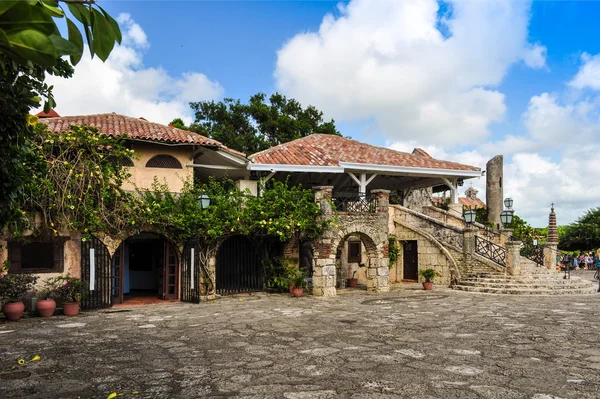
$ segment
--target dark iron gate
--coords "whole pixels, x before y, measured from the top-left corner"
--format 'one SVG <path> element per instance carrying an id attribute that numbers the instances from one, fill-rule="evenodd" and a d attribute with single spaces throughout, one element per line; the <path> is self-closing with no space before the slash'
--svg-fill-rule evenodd
<path id="1" fill-rule="evenodd" d="M 223 295 L 245 292 L 262 291 L 265 285 L 263 268 L 261 254 L 257 245 L 245 236 L 233 236 L 223 242 L 218 251 L 216 261 L 216 293 Z"/>
<path id="2" fill-rule="evenodd" d="M 181 270 L 181 300 L 186 302 L 199 303 L 200 299 L 201 270 L 200 265 L 200 242 L 197 240 L 189 240 L 184 246 L 182 255 Z"/>
<path id="3" fill-rule="evenodd" d="M 111 258 L 108 250 L 104 244 L 97 237 L 92 237 L 81 242 L 81 279 L 86 287 L 88 287 L 88 293 L 81 302 L 82 309 L 93 309 L 110 307 L 112 305 L 111 296 Z"/>

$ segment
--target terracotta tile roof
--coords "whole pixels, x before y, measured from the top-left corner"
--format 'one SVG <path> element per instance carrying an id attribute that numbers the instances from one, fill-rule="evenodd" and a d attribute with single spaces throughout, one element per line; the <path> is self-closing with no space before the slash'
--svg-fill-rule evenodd
<path id="1" fill-rule="evenodd" d="M 96 114 L 76 116 L 54 117 L 40 119 L 40 122 L 46 124 L 49 130 L 56 132 L 64 131 L 68 130 L 71 125 L 85 125 L 97 128 L 100 133 L 110 136 L 125 135 L 133 139 L 153 141 L 167 143 L 195 144 L 224 150 L 242 156 L 246 155 L 242 153 L 228 148 L 219 142 L 196 133 L 148 121 L 143 118 L 137 118 L 111 113 L 106 114 Z"/>
<path id="2" fill-rule="evenodd" d="M 469 171 L 480 171 L 480 168 L 432 158 L 426 153 L 417 155 L 393 150 L 388 148 L 375 146 L 339 136 L 320 134 L 314 134 L 306 137 L 276 146 L 249 156 L 254 163 L 261 164 L 280 164 L 306 166 L 339 166 L 340 162 L 358 163 L 391 166 L 442 169 Z"/>
<path id="3" fill-rule="evenodd" d="M 432 158 L 427 152 L 420 148 L 415 148 L 412 153 L 414 155 L 418 155 L 430 158 Z"/>
<path id="4" fill-rule="evenodd" d="M 457 202 L 466 207 L 470 207 L 473 209 L 486 208 L 486 204 L 479 198 L 473 199 L 465 197 L 459 197 Z M 437 205 L 443 204 L 448 197 L 432 197 L 432 202 Z"/>
<path id="5" fill-rule="evenodd" d="M 54 109 L 50 109 L 48 113 L 46 113 L 43 111 L 39 112 L 36 116 L 41 119 L 43 118 L 47 118 L 60 117 L 60 116 Z"/>

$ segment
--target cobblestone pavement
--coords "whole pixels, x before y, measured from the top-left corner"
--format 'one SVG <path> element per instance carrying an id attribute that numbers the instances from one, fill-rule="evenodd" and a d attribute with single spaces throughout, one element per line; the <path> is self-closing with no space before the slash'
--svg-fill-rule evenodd
<path id="1" fill-rule="evenodd" d="M 377 295 L 355 290 L 326 300 L 308 296 L 298 299 L 283 295 L 264 294 L 229 297 L 198 305 L 177 303 L 86 312 L 77 317 L 27 318 L 15 323 L 0 322 L 0 398 L 106 398 L 113 391 L 125 398 L 438 398 L 536 398 L 600 398 L 600 295 L 552 297 L 502 296 L 456 292 L 437 286 L 432 292 L 416 290 L 414 286 L 404 286 L 389 293 Z M 29 361 L 24 366 L 16 366 L 20 357 Z M 42 356 L 40 361 L 29 362 L 34 355 Z"/>

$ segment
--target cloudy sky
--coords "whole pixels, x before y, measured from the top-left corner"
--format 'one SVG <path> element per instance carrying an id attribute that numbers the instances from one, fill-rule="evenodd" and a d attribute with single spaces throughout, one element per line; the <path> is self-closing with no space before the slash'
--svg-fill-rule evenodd
<path id="1" fill-rule="evenodd" d="M 555 202 L 559 224 L 569 224 L 589 208 L 600 206 L 600 40 L 600 26 L 593 17 L 600 14 L 599 2 L 456 1 L 440 2 L 433 0 L 353 0 L 349 2 L 307 2 L 99 1 L 119 21 L 126 38 L 105 63 L 85 56 L 70 81 L 54 81 L 59 115 L 114 112 L 166 123 L 177 116 L 192 121 L 188 102 L 229 97 L 246 99 L 254 93 L 279 91 L 322 110 L 327 117 L 335 119 L 343 134 L 370 143 L 408 151 L 418 145 L 437 158 L 452 160 L 485 168 L 486 161 L 495 155 L 504 154 L 505 195 L 514 198 L 516 212 L 535 226 L 546 226 L 550 203 Z M 483 179 L 471 181 L 484 198 Z"/>

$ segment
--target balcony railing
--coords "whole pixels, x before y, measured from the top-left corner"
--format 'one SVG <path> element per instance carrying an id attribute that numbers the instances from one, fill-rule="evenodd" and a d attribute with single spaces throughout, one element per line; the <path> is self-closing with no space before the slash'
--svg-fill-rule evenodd
<path id="1" fill-rule="evenodd" d="M 335 207 L 338 212 L 363 213 L 375 213 L 377 210 L 377 201 L 364 194 L 359 193 L 350 195 L 344 194 L 336 195 L 332 200 Z"/>

